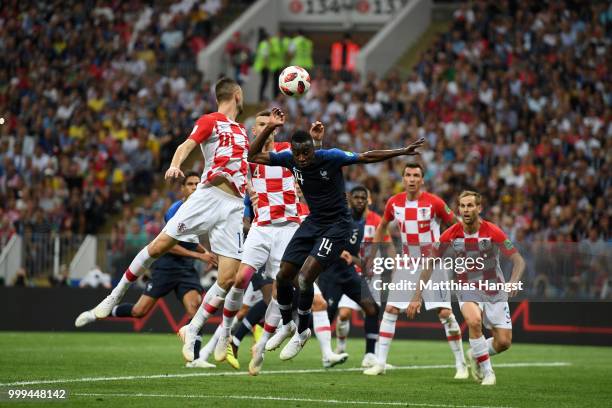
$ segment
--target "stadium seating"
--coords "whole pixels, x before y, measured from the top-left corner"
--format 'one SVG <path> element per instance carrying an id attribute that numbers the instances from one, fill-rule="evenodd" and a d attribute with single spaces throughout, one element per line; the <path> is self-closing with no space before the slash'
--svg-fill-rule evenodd
<path id="1" fill-rule="evenodd" d="M 177 146 L 189 133 L 196 117 L 215 108 L 208 84 L 201 85 L 201 75 L 195 70 L 195 55 L 220 29 L 218 21 L 226 22 L 221 16 L 227 7 L 235 14 L 236 4 L 217 0 L 197 2 L 185 0 L 173 3 L 99 3 L 89 11 L 82 2 L 73 1 L 63 4 L 61 10 L 39 1 L 31 7 L 11 7 L 3 17 L 0 46 L 3 56 L 0 66 L 0 106 L 5 122 L 0 128 L 0 242 L 3 246 L 14 232 L 41 237 L 51 231 L 79 235 L 97 232 L 107 219 L 119 212 L 139 194 L 148 193 Z M 49 263 L 26 259 L 28 274 L 34 268 L 45 268 Z M 144 227 L 146 217 L 139 217 L 139 226 Z M 244 1 L 238 3 L 243 9 L 250 1 Z M 124 220 L 127 230 L 132 220 Z"/>

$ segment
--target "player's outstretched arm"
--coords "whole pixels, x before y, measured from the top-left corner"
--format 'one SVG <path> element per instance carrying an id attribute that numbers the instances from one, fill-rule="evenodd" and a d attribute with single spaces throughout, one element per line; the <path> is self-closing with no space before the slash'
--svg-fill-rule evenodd
<path id="1" fill-rule="evenodd" d="M 312 124 L 309 133 L 313 139 L 313 143 L 316 151 L 317 150 L 322 149 L 322 140 L 324 135 L 325 129 L 325 128 L 322 122 L 318 121 L 317 121 L 313 123 Z"/>
<path id="2" fill-rule="evenodd" d="M 526 265 L 523 257 L 517 252 L 516 252 L 509 257 L 513 265 L 512 273 L 510 278 L 509 283 L 518 283 L 523 275 Z M 515 290 L 508 295 L 511 297 L 515 297 L 518 291 Z"/>
<path id="3" fill-rule="evenodd" d="M 276 128 L 284 125 L 285 117 L 283 112 L 277 108 L 273 108 L 268 123 L 262 131 L 253 141 L 250 145 L 248 153 L 248 162 L 257 163 L 266 165 L 270 165 L 270 156 L 269 152 L 261 152 L 268 138 Z"/>
<path id="4" fill-rule="evenodd" d="M 406 147 L 405 148 L 389 150 L 376 150 L 360 153 L 357 159 L 356 163 L 374 163 L 384 161 L 394 157 L 401 156 L 417 155 L 419 154 L 416 150 L 424 144 L 424 138 L 420 138 L 420 139 Z"/>
<path id="5" fill-rule="evenodd" d="M 177 147 L 169 168 L 168 169 L 165 175 L 165 179 L 169 179 L 185 177 L 180 168 L 185 159 L 186 159 L 194 148 L 198 145 L 197 142 L 191 139 L 187 139 L 187 140 Z"/>

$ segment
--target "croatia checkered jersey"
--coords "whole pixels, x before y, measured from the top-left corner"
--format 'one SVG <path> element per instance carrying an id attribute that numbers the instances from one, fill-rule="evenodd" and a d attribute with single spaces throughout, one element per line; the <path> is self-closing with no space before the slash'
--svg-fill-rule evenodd
<path id="1" fill-rule="evenodd" d="M 365 220 L 364 235 L 363 242 L 366 243 L 373 242 L 374 236 L 375 236 L 375 232 L 382 220 L 381 216 L 375 212 L 370 210 L 366 210 L 367 212 Z M 390 237 L 388 234 L 383 237 L 383 242 L 390 242 Z"/>
<path id="2" fill-rule="evenodd" d="M 512 242 L 498 226 L 486 220 L 481 220 L 481 225 L 476 233 L 470 234 L 465 232 L 463 226 L 460 222 L 453 225 L 443 232 L 437 244 L 435 252 L 436 256 L 449 256 L 454 259 L 463 258 L 466 267 L 464 272 L 455 270 L 458 282 L 477 282 L 481 281 L 504 282 L 504 277 L 500 266 L 499 257 L 500 252 L 505 256 L 509 257 L 518 252 Z M 467 262 L 470 258 L 472 262 Z"/>
<path id="3" fill-rule="evenodd" d="M 308 214 L 308 209 L 304 204 L 300 203 L 296 192 L 294 176 L 290 170 L 284 167 L 267 166 L 262 164 L 249 163 L 251 175 L 251 182 L 258 197 L 258 202 L 255 211 L 254 225 L 264 225 L 287 222 L 295 222 L 299 223 L 304 216 Z M 290 143 L 286 142 L 275 142 L 273 151 L 277 153 L 290 151 Z"/>
<path id="4" fill-rule="evenodd" d="M 439 240 L 440 233 L 440 226 L 442 222 L 449 224 L 453 222 L 455 218 L 454 214 L 441 198 L 434 194 L 427 192 L 422 192 L 416 200 L 412 201 L 407 201 L 407 192 L 402 192 L 391 197 L 386 204 L 384 215 L 384 219 L 388 222 L 395 220 L 398 224 L 401 234 L 403 253 L 410 256 L 419 257 L 423 255 L 428 255 L 431 249 L 431 244 Z"/>
<path id="5" fill-rule="evenodd" d="M 237 191 L 244 197 L 246 189 L 248 167 L 247 162 L 249 143 L 246 130 L 243 125 L 236 122 L 219 112 L 202 115 L 197 121 L 189 137 L 200 145 L 205 161 L 205 166 L 202 176 L 202 183 L 210 183 L 217 177 L 223 177 L 230 181 Z"/>

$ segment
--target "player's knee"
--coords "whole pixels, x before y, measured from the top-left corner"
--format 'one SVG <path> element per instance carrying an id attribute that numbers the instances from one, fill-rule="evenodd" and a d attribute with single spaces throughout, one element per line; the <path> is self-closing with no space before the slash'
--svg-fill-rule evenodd
<path id="1" fill-rule="evenodd" d="M 452 313 L 453 312 L 449 309 L 445 308 L 439 308 L 438 311 L 438 315 L 440 319 L 448 319 Z"/>
<path id="2" fill-rule="evenodd" d="M 464 316 L 465 320 L 466 323 L 470 330 L 482 330 L 482 320 L 480 316 Z"/>
<path id="3" fill-rule="evenodd" d="M 375 302 L 371 301 L 365 301 L 361 306 L 366 316 L 377 316 L 379 313 L 379 308 L 377 304 Z"/>
<path id="4" fill-rule="evenodd" d="M 385 311 L 387 313 L 398 315 L 399 315 L 399 309 L 397 307 L 391 306 L 387 305 L 389 306 L 386 306 Z"/>
<path id="5" fill-rule="evenodd" d="M 220 276 L 217 282 L 218 286 L 227 291 L 233 286 L 235 282 L 235 278 L 231 276 Z"/>
<path id="6" fill-rule="evenodd" d="M 300 273 L 298 279 L 298 285 L 300 290 L 303 291 L 309 290 L 312 288 L 313 284 L 313 280 L 310 280 L 308 276 L 304 274 Z"/>
<path id="7" fill-rule="evenodd" d="M 327 303 L 323 297 L 318 295 L 317 295 L 313 297 L 312 310 L 315 311 L 323 311 L 327 310 Z"/>
<path id="8" fill-rule="evenodd" d="M 498 347 L 497 352 L 499 353 L 503 352 L 507 350 L 511 347 L 512 341 L 511 336 L 502 336 L 497 339 L 496 340 L 495 342 Z"/>
<path id="9" fill-rule="evenodd" d="M 132 312 L 131 313 L 133 318 L 141 318 L 145 316 L 148 312 L 148 308 L 146 307 L 136 305 L 132 308 Z"/>
<path id="10" fill-rule="evenodd" d="M 352 310 L 349 308 L 342 308 L 339 310 L 338 317 L 340 321 L 346 321 L 350 319 L 352 314 Z"/>

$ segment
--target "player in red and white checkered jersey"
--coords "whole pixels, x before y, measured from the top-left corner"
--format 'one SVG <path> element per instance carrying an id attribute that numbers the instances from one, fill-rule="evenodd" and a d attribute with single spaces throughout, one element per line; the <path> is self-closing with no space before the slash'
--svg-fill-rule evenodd
<path id="1" fill-rule="evenodd" d="M 250 163 L 251 184 L 249 191 L 255 214 L 248 236 L 244 244 L 244 252 L 241 264 L 233 285 L 226 297 L 223 312 L 222 332 L 215 348 L 215 360 L 220 361 L 227 360 L 232 367 L 239 369 L 237 357 L 239 342 L 233 340 L 230 331 L 234 317 L 241 307 L 245 291 L 254 273 L 264 267 L 266 275 L 274 280 L 279 269 L 281 259 L 285 249 L 308 210 L 304 203 L 300 203 L 293 174 L 288 169 Z M 267 340 L 274 333 L 280 319 L 280 313 L 276 299 L 272 298 L 266 312 L 264 331 L 260 340 L 252 350 L 253 356 L 248 371 L 253 375 L 257 375 L 261 369 Z M 290 143 L 274 142 L 274 132 L 266 142 L 264 150 L 277 152 L 290 151 Z M 256 136 L 266 127 L 270 114 L 268 110 L 257 114 L 252 132 Z M 320 142 L 324 133 L 324 127 L 319 121 L 312 125 L 310 132 L 314 140 Z M 341 356 L 325 353 L 323 360 L 333 364 L 341 360 Z M 319 303 L 324 311 L 327 306 L 320 293 L 313 308 Z M 327 320 L 326 327 L 331 326 Z"/>
<path id="2" fill-rule="evenodd" d="M 500 252 L 514 263 L 509 283 L 510 287 L 519 283 L 525 268 L 525 262 L 505 233 L 496 225 L 480 218 L 481 206 L 481 197 L 479 193 L 471 191 L 463 191 L 459 197 L 459 209 L 461 216 L 461 222 L 454 224 L 441 235 L 438 248 L 434 251 L 436 256 L 451 256 L 454 260 L 462 259 L 461 265 L 455 261 L 455 274 L 457 282 L 473 283 L 476 290 L 463 290 L 458 292 L 462 314 L 468 326 L 471 350 L 467 352 L 473 377 L 484 385 L 494 385 L 496 380 L 489 357 L 502 352 L 510 348 L 512 337 L 512 324 L 507 297 L 515 295 L 516 289 L 509 292 L 493 290 L 480 290 L 479 283 L 495 284 L 505 282 L 499 261 Z M 419 289 L 409 307 L 409 315 L 413 316 L 419 311 L 421 300 Z M 482 328 L 482 324 L 493 332 L 493 337 L 485 339 Z M 423 282 L 429 280 L 430 271 L 425 270 L 422 277 Z"/>
<path id="3" fill-rule="evenodd" d="M 452 224 L 455 220 L 455 215 L 439 196 L 422 190 L 424 170 L 419 163 L 408 163 L 404 169 L 403 180 L 405 191 L 388 199 L 382 221 L 376 232 L 374 242 L 381 242 L 390 222 L 395 221 L 400 229 L 402 245 L 402 253 L 417 259 L 429 254 L 433 243 L 439 239 L 441 223 Z M 463 352 L 460 328 L 452 311 L 450 300 L 450 291 L 431 291 L 426 294 L 426 309 L 436 309 L 440 321 L 444 328 L 447 340 L 455 358 L 456 372 L 455 379 L 465 379 L 469 376 Z M 377 364 L 366 370 L 363 374 L 376 375 L 384 373 L 389 349 L 395 330 L 396 321 L 400 312 L 408 307 L 410 299 L 404 299 L 405 293 L 390 292 L 380 328 L 377 355 Z M 393 283 L 399 283 L 404 279 L 403 274 L 415 271 L 395 270 L 393 276 Z M 446 271 L 437 271 L 438 274 L 444 275 Z"/>
<path id="4" fill-rule="evenodd" d="M 130 285 L 160 256 L 168 251 L 180 240 L 184 241 L 197 240 L 199 235 L 209 234 L 212 252 L 218 255 L 219 280 L 207 293 L 201 305 L 189 325 L 181 328 L 180 334 L 185 342 L 183 354 L 187 361 L 193 360 L 193 347 L 197 335 L 203 323 L 204 315 L 212 313 L 223 301 L 226 292 L 221 288 L 232 281 L 238 269 L 242 255 L 242 218 L 244 207 L 243 200 L 247 179 L 248 137 L 245 128 L 234 120 L 243 110 L 243 93 L 239 85 L 232 79 L 224 78 L 215 83 L 215 91 L 218 107 L 218 112 L 205 115 L 198 119 L 189 138 L 177 148 L 165 178 L 172 179 L 184 177 L 180 167 L 194 148 L 200 144 L 206 164 L 202 180 L 197 189 L 181 207 L 156 238 L 134 258 L 116 288 L 93 310 L 97 318 L 105 318 L 123 296 Z"/>

